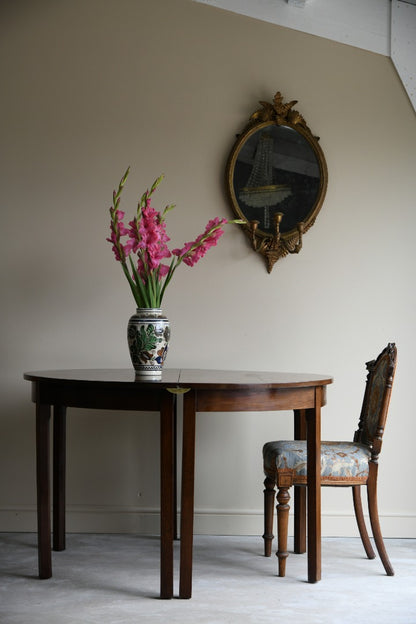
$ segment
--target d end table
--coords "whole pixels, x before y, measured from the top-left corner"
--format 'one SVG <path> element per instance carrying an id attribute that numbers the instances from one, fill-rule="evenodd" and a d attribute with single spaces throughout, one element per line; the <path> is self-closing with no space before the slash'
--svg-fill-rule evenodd
<path id="1" fill-rule="evenodd" d="M 32 383 L 32 398 L 36 405 L 36 446 L 39 578 L 49 578 L 52 574 L 50 506 L 50 458 L 49 447 L 51 406 L 53 409 L 53 550 L 63 550 L 65 546 L 65 422 L 67 407 L 145 411 L 156 411 L 160 413 L 161 501 L 161 561 L 160 594 L 162 598 L 173 598 L 173 543 L 176 511 L 175 498 L 175 461 L 176 455 L 175 418 L 176 394 L 184 394 L 183 423 L 180 578 L 179 598 L 190 598 L 192 593 L 192 567 L 195 455 L 195 424 L 197 412 L 211 412 L 270 411 L 293 410 L 295 418 L 295 439 L 307 439 L 308 457 L 307 507 L 308 529 L 308 580 L 313 583 L 321 579 L 321 523 L 320 446 L 321 408 L 326 402 L 326 386 L 333 382 L 331 377 L 319 375 L 249 371 L 231 371 L 180 369 L 165 369 L 160 381 L 136 380 L 134 371 L 129 369 L 82 369 L 78 370 L 28 372 L 23 377 Z M 306 541 L 304 514 L 306 507 L 305 491 L 295 493 L 295 551 L 304 553 Z"/>

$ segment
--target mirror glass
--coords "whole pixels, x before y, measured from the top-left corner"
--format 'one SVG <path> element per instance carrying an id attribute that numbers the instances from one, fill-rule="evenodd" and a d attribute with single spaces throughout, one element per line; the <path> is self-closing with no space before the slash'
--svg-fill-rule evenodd
<path id="1" fill-rule="evenodd" d="M 289 126 L 278 126 L 274 124 L 266 124 L 262 127 L 252 131 L 242 144 L 235 162 L 233 181 L 233 190 L 242 217 L 249 221 L 258 220 L 260 230 L 271 235 L 274 230 L 274 216 L 278 211 L 283 214 L 280 230 L 283 234 L 295 229 L 298 223 L 306 220 L 315 205 L 319 195 L 320 185 L 320 175 L 319 164 L 315 152 L 304 136 Z"/>

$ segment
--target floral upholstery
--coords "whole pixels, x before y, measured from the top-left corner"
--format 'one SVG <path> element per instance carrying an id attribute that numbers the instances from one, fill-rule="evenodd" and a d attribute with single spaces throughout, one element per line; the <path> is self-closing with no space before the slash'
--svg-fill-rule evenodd
<path id="1" fill-rule="evenodd" d="M 366 483 L 369 471 L 368 462 L 371 456 L 370 448 L 364 444 L 352 442 L 321 442 L 321 477 L 323 485 L 328 484 L 334 485 L 338 482 L 345 485 Z M 307 453 L 305 441 L 293 440 L 291 441 L 278 441 L 266 443 L 263 448 L 264 468 L 265 474 L 273 478 L 276 476 L 276 469 L 288 468 L 294 470 L 293 482 L 299 484 L 306 483 L 307 477 Z"/>

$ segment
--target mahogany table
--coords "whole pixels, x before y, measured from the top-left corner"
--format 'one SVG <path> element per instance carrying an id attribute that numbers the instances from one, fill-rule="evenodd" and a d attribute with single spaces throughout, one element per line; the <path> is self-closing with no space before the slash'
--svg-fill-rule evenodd
<path id="1" fill-rule="evenodd" d="M 174 411 L 176 393 L 184 393 L 183 418 L 181 528 L 180 575 L 179 598 L 190 598 L 192 593 L 192 567 L 195 453 L 195 421 L 197 412 L 258 411 L 295 410 L 295 439 L 307 439 L 308 451 L 308 580 L 313 583 L 321 579 L 321 540 L 320 441 L 321 407 L 326 403 L 326 386 L 333 381 L 327 376 L 304 374 L 177 369 L 164 369 L 161 381 L 136 381 L 133 370 L 97 370 L 48 371 L 25 373 L 24 378 L 32 382 L 32 397 L 36 405 L 36 440 L 39 578 L 49 578 L 52 574 L 51 552 L 49 427 L 51 410 L 53 405 L 53 550 L 65 550 L 65 423 L 67 407 L 145 411 L 156 411 L 160 412 L 161 478 L 161 563 L 160 592 L 162 598 L 171 598 L 173 594 L 173 562 L 175 467 Z M 295 550 L 302 553 L 305 549 L 305 491 L 295 487 Z"/>

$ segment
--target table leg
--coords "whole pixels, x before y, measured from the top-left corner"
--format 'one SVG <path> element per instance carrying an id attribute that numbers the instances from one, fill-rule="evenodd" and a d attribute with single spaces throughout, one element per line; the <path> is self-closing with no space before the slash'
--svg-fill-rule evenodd
<path id="1" fill-rule="evenodd" d="M 191 598 L 192 592 L 192 566 L 193 542 L 194 498 L 195 445 L 196 405 L 196 398 L 194 390 L 190 390 L 184 395 L 183 410 L 183 432 L 182 465 L 181 520 L 180 572 L 180 578 L 179 597 L 185 599 Z"/>
<path id="2" fill-rule="evenodd" d="M 307 481 L 308 493 L 307 497 L 308 517 L 308 581 L 313 584 L 321 579 L 321 468 L 320 464 L 321 452 L 321 419 L 322 387 L 315 387 L 315 408 L 307 410 Z"/>
<path id="3" fill-rule="evenodd" d="M 173 597 L 173 548 L 174 526 L 173 518 L 174 502 L 174 396 L 165 391 L 162 401 L 160 412 L 160 443 L 161 483 L 160 492 L 161 500 L 160 504 L 161 510 L 161 542 L 160 583 L 160 596 L 164 599 L 169 599 Z"/>
<path id="4" fill-rule="evenodd" d="M 294 491 L 294 552 L 297 554 L 301 554 L 306 552 L 306 488 L 302 486 L 295 486 Z M 306 440 L 306 420 L 305 409 L 300 410 L 294 410 L 294 440 Z"/>
<path id="5" fill-rule="evenodd" d="M 178 401 L 176 396 L 174 394 L 174 401 L 173 432 L 173 497 L 173 537 L 177 542 L 178 538 L 177 509 L 177 430 L 178 408 Z"/>
<path id="6" fill-rule="evenodd" d="M 39 578 L 46 579 L 52 577 L 51 538 L 50 505 L 50 455 L 49 451 L 50 437 L 49 431 L 50 415 L 50 405 L 36 403 L 36 459 L 37 481 L 37 511 L 38 533 L 38 556 Z"/>
<path id="7" fill-rule="evenodd" d="M 65 550 L 65 509 L 66 475 L 66 406 L 54 406 L 53 413 L 53 550 L 58 551 Z"/>

